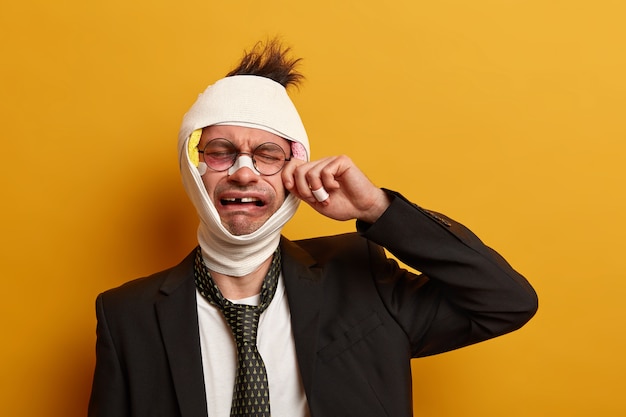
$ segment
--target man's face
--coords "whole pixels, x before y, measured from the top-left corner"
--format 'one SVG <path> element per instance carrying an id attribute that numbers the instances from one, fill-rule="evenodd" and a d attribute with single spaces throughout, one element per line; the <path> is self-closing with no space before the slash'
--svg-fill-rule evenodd
<path id="1" fill-rule="evenodd" d="M 252 233 L 261 227 L 280 207 L 283 203 L 285 198 L 285 191 L 280 173 L 271 176 L 259 175 L 247 167 L 243 167 L 229 175 L 228 171 L 217 172 L 208 168 L 202 179 L 209 196 L 217 210 L 223 225 L 232 235 L 243 235 Z M 272 142 L 283 148 L 286 156 L 290 155 L 290 145 L 288 141 L 274 134 L 258 129 L 237 126 L 215 125 L 204 128 L 199 144 L 198 149 L 202 150 L 209 141 L 219 138 L 224 138 L 234 144 L 239 152 L 252 153 L 261 143 Z M 200 156 L 201 162 L 204 157 Z"/>

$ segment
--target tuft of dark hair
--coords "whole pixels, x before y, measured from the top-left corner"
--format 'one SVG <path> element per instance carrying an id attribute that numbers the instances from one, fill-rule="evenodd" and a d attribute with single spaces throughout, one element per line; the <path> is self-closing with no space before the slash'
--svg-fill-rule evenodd
<path id="1" fill-rule="evenodd" d="M 301 58 L 293 58 L 290 56 L 291 48 L 284 46 L 279 39 L 274 38 L 263 42 L 259 40 L 250 51 L 244 51 L 244 55 L 236 68 L 230 71 L 226 76 L 243 75 L 252 75 L 265 77 L 273 80 L 281 84 L 286 88 L 290 86 L 298 87 L 304 77 L 296 68 L 301 61 Z"/>

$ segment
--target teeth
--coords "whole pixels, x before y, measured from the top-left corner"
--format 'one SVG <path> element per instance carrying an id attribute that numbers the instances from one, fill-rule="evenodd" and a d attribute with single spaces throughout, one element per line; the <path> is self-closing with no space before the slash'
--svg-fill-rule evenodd
<path id="1" fill-rule="evenodd" d="M 260 199 L 252 197 L 245 197 L 243 198 L 223 198 L 222 201 L 226 203 L 236 203 L 240 204 L 249 203 L 254 203 L 257 205 L 262 205 L 262 201 Z"/>

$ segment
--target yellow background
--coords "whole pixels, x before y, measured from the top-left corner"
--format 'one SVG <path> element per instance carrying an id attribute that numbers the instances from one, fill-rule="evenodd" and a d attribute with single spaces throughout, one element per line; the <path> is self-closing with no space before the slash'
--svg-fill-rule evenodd
<path id="1" fill-rule="evenodd" d="M 85 415 L 94 361 L 95 324 L 94 299 L 100 291 L 177 263 L 195 243 L 196 216 L 179 183 L 175 140 L 181 117 L 205 86 L 226 73 L 249 45 L 278 33 L 302 58 L 307 82 L 292 94 L 310 133 L 314 157 L 348 153 L 378 185 L 396 189 L 427 208 L 441 211 L 469 226 L 488 244 L 498 249 L 539 291 L 540 313 L 523 330 L 482 344 L 414 362 L 414 395 L 416 416 L 626 416 L 625 386 L 626 318 L 625 228 L 626 98 L 626 5 L 623 1 L 481 0 L 414 1 L 331 0 L 210 2 L 197 0 L 19 1 L 4 1 L 0 15 L 1 248 L 2 288 L 0 292 L 0 412 L 3 416 L 74 417 Z M 284 232 L 292 238 L 353 230 L 353 224 L 322 219 L 304 206 Z"/>

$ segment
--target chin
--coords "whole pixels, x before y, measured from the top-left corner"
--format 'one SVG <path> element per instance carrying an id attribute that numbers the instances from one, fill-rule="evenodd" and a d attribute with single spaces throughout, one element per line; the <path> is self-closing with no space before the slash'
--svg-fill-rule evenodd
<path id="1" fill-rule="evenodd" d="M 250 234 L 256 231 L 262 226 L 264 222 L 259 224 L 247 222 L 244 224 L 237 223 L 231 224 L 223 224 L 226 229 L 234 236 L 241 236 Z"/>

